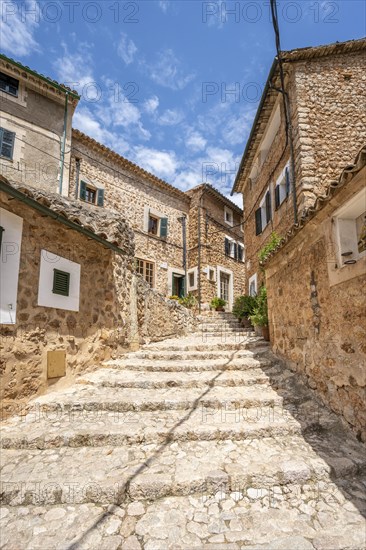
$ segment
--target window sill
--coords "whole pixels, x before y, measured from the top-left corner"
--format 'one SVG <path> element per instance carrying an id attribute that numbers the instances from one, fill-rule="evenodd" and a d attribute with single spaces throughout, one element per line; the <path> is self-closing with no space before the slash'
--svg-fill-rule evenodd
<path id="1" fill-rule="evenodd" d="M 14 163 L 14 159 L 13 158 L 11 159 L 5 156 L 1 155 L 0 154 L 0 159 L 3 160 L 4 160 L 10 163 Z"/>
<path id="2" fill-rule="evenodd" d="M 344 265 L 341 267 L 335 267 L 335 264 L 332 262 L 328 262 L 328 268 L 329 284 L 331 287 L 348 281 L 350 280 L 364 275 L 366 271 L 366 255 L 356 260 L 356 263 L 348 265 Z"/>

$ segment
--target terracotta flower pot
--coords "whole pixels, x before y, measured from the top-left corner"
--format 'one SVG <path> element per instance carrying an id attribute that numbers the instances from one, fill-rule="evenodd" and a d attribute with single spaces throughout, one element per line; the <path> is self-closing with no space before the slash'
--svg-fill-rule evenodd
<path id="1" fill-rule="evenodd" d="M 269 329 L 268 325 L 260 327 L 262 328 L 262 334 L 263 338 L 267 341 L 270 341 Z"/>

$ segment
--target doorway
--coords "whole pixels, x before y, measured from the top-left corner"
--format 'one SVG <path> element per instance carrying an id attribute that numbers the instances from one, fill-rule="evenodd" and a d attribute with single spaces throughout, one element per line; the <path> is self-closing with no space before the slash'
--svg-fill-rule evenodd
<path id="1" fill-rule="evenodd" d="M 231 311 L 233 304 L 233 272 L 225 268 L 218 266 L 217 271 L 217 296 L 225 300 L 226 304 L 225 309 L 227 311 Z"/>
<path id="2" fill-rule="evenodd" d="M 172 273 L 172 294 L 173 296 L 184 297 L 185 293 L 185 279 L 184 275 L 176 273 Z"/>

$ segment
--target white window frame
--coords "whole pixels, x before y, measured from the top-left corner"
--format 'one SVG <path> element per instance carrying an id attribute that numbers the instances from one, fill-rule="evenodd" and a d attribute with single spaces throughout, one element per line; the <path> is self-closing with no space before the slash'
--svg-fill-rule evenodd
<path id="1" fill-rule="evenodd" d="M 196 267 L 189 269 L 187 272 L 187 289 L 188 291 L 192 291 L 197 290 L 198 286 L 198 267 Z M 190 275 L 193 274 L 194 278 L 194 283 L 192 286 L 190 283 Z"/>
<path id="2" fill-rule="evenodd" d="M 81 265 L 77 263 L 61 257 L 42 248 L 41 253 L 40 271 L 38 291 L 38 298 L 37 305 L 71 311 L 79 312 L 80 292 L 80 287 Z M 52 292 L 53 284 L 54 269 L 58 269 L 70 273 L 69 296 L 63 296 Z"/>
<path id="3" fill-rule="evenodd" d="M 366 256 L 366 250 L 358 252 L 358 240 L 356 222 L 357 218 L 366 213 L 366 188 L 364 188 L 359 192 L 344 205 L 335 212 L 333 216 L 333 220 L 334 236 L 337 260 L 337 267 L 341 269 L 345 267 L 350 267 L 358 261 Z M 352 253 L 346 257 L 341 254 Z"/>
<path id="4" fill-rule="evenodd" d="M 271 192 L 270 186 L 268 186 L 265 191 L 262 199 L 260 203 L 259 204 L 259 208 L 261 208 L 261 219 L 262 223 L 261 224 L 262 232 L 263 232 L 265 228 L 266 228 L 270 221 L 271 220 L 267 220 L 266 209 L 266 196 L 268 192 Z M 271 195 L 271 211 L 272 209 L 272 193 Z M 273 216 L 273 212 L 271 212 L 272 214 Z"/>
<path id="5" fill-rule="evenodd" d="M 248 294 L 252 296 L 257 295 L 258 290 L 258 286 L 257 273 L 256 273 L 250 277 L 248 281 Z M 253 282 L 254 283 L 255 291 L 255 295 L 251 294 L 250 289 Z"/>
<path id="6" fill-rule="evenodd" d="M 235 259 L 234 248 L 234 244 L 236 244 L 236 240 L 231 237 L 227 235 L 225 235 L 225 240 L 226 238 L 229 242 L 230 244 L 230 252 L 228 256 L 226 257 L 229 257 L 233 259 Z"/>
<path id="7" fill-rule="evenodd" d="M 286 169 L 290 171 L 290 161 L 288 160 L 276 182 L 275 187 L 275 188 L 279 186 L 280 188 L 280 199 L 278 207 L 279 208 L 289 195 L 291 191 L 291 189 L 289 189 L 289 193 L 287 195 L 286 190 Z"/>
<path id="8" fill-rule="evenodd" d="M 234 219 L 233 210 L 229 208 L 226 206 L 224 206 L 224 219 L 225 223 L 231 227 L 233 227 L 234 223 Z M 229 214 L 230 219 L 228 222 L 227 218 L 227 214 Z"/>

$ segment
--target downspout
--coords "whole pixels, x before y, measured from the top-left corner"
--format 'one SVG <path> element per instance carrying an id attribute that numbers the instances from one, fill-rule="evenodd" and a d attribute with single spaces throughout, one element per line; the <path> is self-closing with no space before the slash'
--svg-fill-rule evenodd
<path id="1" fill-rule="evenodd" d="M 200 198 L 200 202 L 198 206 L 198 298 L 199 314 L 201 314 L 201 218 L 202 198 L 203 193 Z"/>
<path id="2" fill-rule="evenodd" d="M 76 159 L 76 164 L 75 183 L 75 198 L 78 199 L 79 191 L 79 185 L 80 167 L 80 159 Z"/>
<path id="3" fill-rule="evenodd" d="M 179 218 L 182 222 L 182 229 L 183 251 L 183 268 L 185 272 L 184 296 L 188 295 L 187 294 L 187 289 L 188 285 L 187 276 L 188 276 L 187 271 L 188 268 L 187 263 L 187 248 L 186 227 L 186 216 L 181 216 L 183 217 Z"/>
<path id="4" fill-rule="evenodd" d="M 64 170 L 65 155 L 66 137 L 67 126 L 68 104 L 68 99 L 69 93 L 67 90 L 65 96 L 64 119 L 64 125 L 62 141 L 61 148 L 60 172 L 59 190 L 59 194 L 62 195 L 63 174 Z"/>

